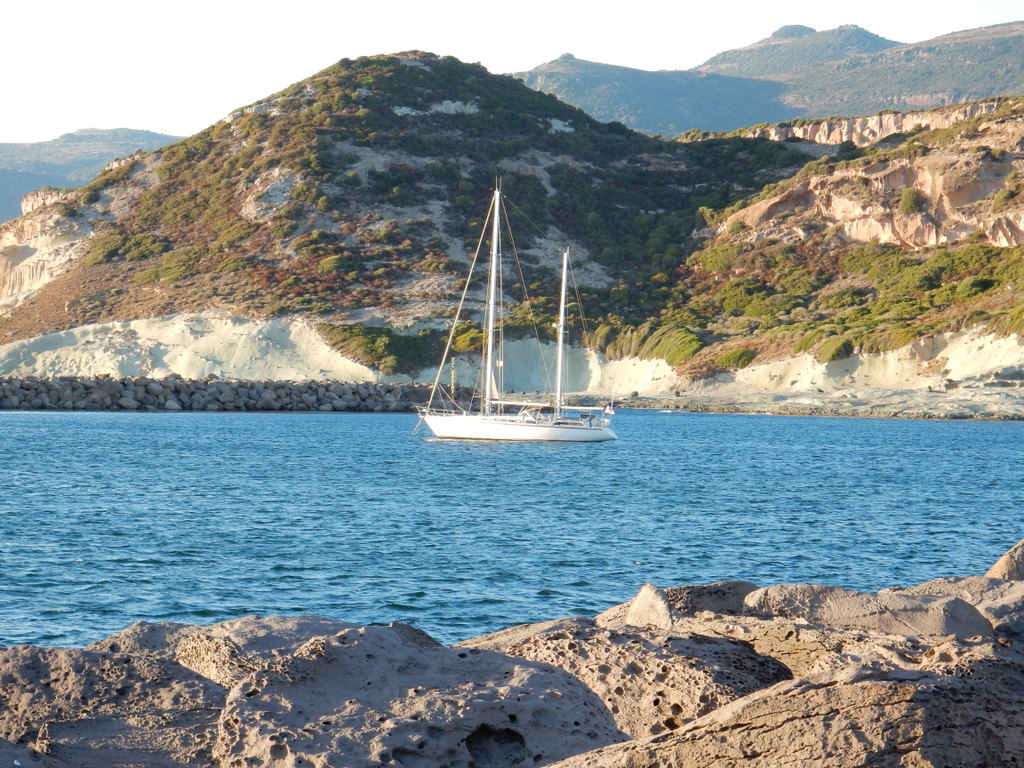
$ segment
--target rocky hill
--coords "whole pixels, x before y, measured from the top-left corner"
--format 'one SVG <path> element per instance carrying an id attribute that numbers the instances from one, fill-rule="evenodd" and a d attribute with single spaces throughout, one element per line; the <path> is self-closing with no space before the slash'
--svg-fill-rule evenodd
<path id="1" fill-rule="evenodd" d="M 416 373 L 439 358 L 439 331 L 463 282 L 496 176 L 512 202 L 513 229 L 533 296 L 521 301 L 519 323 L 550 315 L 555 272 L 546 262 L 560 245 L 572 244 L 591 315 L 617 314 L 634 325 L 661 311 L 670 288 L 653 295 L 646 288 L 655 275 L 660 282 L 682 264 L 700 205 L 724 205 L 790 174 L 808 159 L 799 150 L 763 139 L 727 138 L 692 144 L 656 140 L 588 117 L 583 112 L 480 67 L 429 54 L 413 53 L 346 61 L 240 111 L 201 133 L 158 151 L 129 156 L 82 188 L 51 198 L 34 198 L 30 213 L 0 227 L 0 306 L 0 343 L 50 335 L 35 347 L 0 348 L 15 370 L 51 365 L 53 348 L 89 348 L 72 330 L 88 325 L 92 339 L 132 340 L 121 374 L 150 374 L 147 366 L 167 364 L 166 354 L 138 362 L 141 347 L 196 332 L 197 323 L 179 318 L 216 310 L 235 319 L 226 326 L 274 346 L 272 317 L 315 325 L 321 337 L 355 360 L 390 373 Z M 175 371 L 195 375 L 224 372 L 193 360 L 199 368 Z M 162 332 L 151 319 L 179 317 Z M 224 363 L 230 354 L 221 349 L 207 355 Z"/>
<path id="2" fill-rule="evenodd" d="M 20 205 L 22 197 L 29 192 L 46 187 L 64 188 L 77 187 L 91 180 L 111 161 L 137 151 L 152 150 L 176 141 L 177 137 L 147 131 L 123 129 L 82 129 L 50 141 L 31 143 L 0 143 L 0 221 L 15 218 L 24 212 Z"/>
<path id="3" fill-rule="evenodd" d="M 1024 327 L 1024 99 L 1001 99 L 914 113 L 754 127 L 741 136 L 686 142 L 650 138 L 594 119 L 516 81 L 452 59 L 414 53 L 341 63 L 163 150 L 127 158 L 78 191 L 38 194 L 26 200 L 30 213 L 0 227 L 0 375 L 200 377 L 432 380 L 446 320 L 463 285 L 494 177 L 502 176 L 530 297 L 509 291 L 505 333 L 514 337 L 528 326 L 550 327 L 555 276 L 547 260 L 560 244 L 571 243 L 590 325 L 573 327 L 572 390 L 598 395 L 674 396 L 691 407 L 807 412 L 1020 417 L 1024 359 L 1019 335 Z M 458 337 L 470 359 L 480 335 L 469 325 Z M 544 382 L 527 377 L 511 384 L 518 390 L 539 389 Z M 470 302 L 480 306 L 482 284 L 469 283 Z M 894 403 L 892 392 L 919 393 Z"/>
<path id="4" fill-rule="evenodd" d="M 836 115 L 865 115 L 884 110 L 909 111 L 991 97 L 1024 93 L 1024 74 L 1019 65 L 1019 52 L 1024 41 L 1024 23 L 1011 23 L 949 34 L 928 41 L 903 45 L 851 25 L 820 32 L 801 26 L 784 27 L 755 45 L 720 53 L 693 70 L 650 72 L 578 60 L 567 55 L 519 75 L 527 84 L 577 106 L 601 120 L 617 121 L 642 132 L 672 136 L 691 130 L 729 131 L 758 123 Z"/>
<path id="5" fill-rule="evenodd" d="M 784 391 L 800 390 L 859 399 L 866 388 L 952 390 L 1016 389 L 1024 368 L 1019 336 L 1024 326 L 1024 211 L 1020 182 L 1024 169 L 1024 100 L 1008 99 L 936 111 L 903 132 L 890 134 L 863 148 L 848 140 L 789 180 L 769 187 L 744 204 L 708 214 L 707 242 L 690 257 L 685 281 L 692 293 L 688 311 L 705 314 L 704 332 L 719 340 L 690 358 L 679 371 L 707 386 L 709 373 L 723 387 Z M 779 135 L 790 129 L 783 126 L 766 131 Z"/>
<path id="6" fill-rule="evenodd" d="M 81 649 L 16 646 L 0 650 L 0 755 L 6 764 L 48 768 L 296 766 L 508 768 L 525 765 L 559 768 L 635 768 L 655 766 L 855 768 L 862 766 L 1018 766 L 1024 749 L 1024 655 L 1023 544 L 1016 545 L 983 576 L 941 577 L 912 587 L 894 587 L 872 594 L 819 585 L 791 584 L 759 587 L 743 580 L 657 589 L 646 584 L 633 599 L 593 617 L 574 616 L 510 628 L 447 647 L 411 625 L 361 626 L 314 616 L 244 617 L 206 626 L 140 622 Z"/>

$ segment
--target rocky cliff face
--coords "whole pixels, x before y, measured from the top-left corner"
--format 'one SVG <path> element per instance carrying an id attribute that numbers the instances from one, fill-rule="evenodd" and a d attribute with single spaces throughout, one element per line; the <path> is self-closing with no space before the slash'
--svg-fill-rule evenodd
<path id="1" fill-rule="evenodd" d="M 80 251 L 77 247 L 80 240 L 92 231 L 88 221 L 71 219 L 58 212 L 52 205 L 63 198 L 60 193 L 43 192 L 26 197 L 27 215 L 0 225 L 0 307 L 12 307 L 24 301 L 34 292 L 65 272 Z"/>
<path id="2" fill-rule="evenodd" d="M 978 234 L 994 245 L 1006 247 L 1024 245 L 1024 207 L 1015 196 L 998 205 L 995 195 L 1015 188 L 1017 176 L 1024 172 L 1024 155 L 1018 149 L 1024 133 L 1022 125 L 1005 127 L 983 124 L 977 141 L 934 151 L 922 157 L 885 159 L 850 169 L 839 169 L 826 175 L 811 175 L 800 179 L 783 192 L 741 210 L 726 222 L 726 227 L 741 225 L 757 232 L 757 236 L 799 240 L 801 228 L 814 223 L 837 228 L 848 241 L 888 243 L 915 248 L 958 242 Z M 908 188 L 920 192 L 919 210 L 907 210 L 901 193 Z"/>
<path id="3" fill-rule="evenodd" d="M 763 237 L 799 238 L 798 229 L 813 221 L 838 228 L 849 241 L 891 243 L 914 248 L 957 242 L 977 235 L 998 246 L 1024 245 L 1024 207 L 1017 194 L 1017 182 L 1024 170 L 1024 120 L 998 118 L 995 110 L 1006 105 L 991 101 L 962 108 L 904 115 L 880 115 L 852 120 L 765 129 L 785 139 L 789 134 L 829 144 L 850 141 L 863 146 L 907 130 L 962 130 L 955 140 L 927 147 L 910 142 L 903 152 L 878 153 L 876 161 L 870 155 L 861 161 L 839 165 L 825 173 L 808 173 L 779 193 L 737 212 L 725 226 L 747 226 Z M 908 206 L 902 192 L 909 189 L 921 193 L 912 206 Z"/>
<path id="4" fill-rule="evenodd" d="M 831 118 L 818 121 L 809 120 L 796 123 L 783 123 L 741 131 L 742 136 L 767 138 L 778 142 L 796 139 L 827 145 L 837 145 L 843 142 L 851 142 L 860 147 L 868 146 L 894 134 L 924 130 L 945 129 L 955 124 L 991 114 L 998 109 L 1000 102 L 995 100 L 915 112 L 885 112 L 865 117 Z"/>
<path id="5" fill-rule="evenodd" d="M 21 211 L 22 215 L 28 214 L 40 208 L 69 200 L 73 195 L 73 191 L 64 189 L 49 188 L 45 188 L 25 194 L 22 199 L 21 206 Z"/>

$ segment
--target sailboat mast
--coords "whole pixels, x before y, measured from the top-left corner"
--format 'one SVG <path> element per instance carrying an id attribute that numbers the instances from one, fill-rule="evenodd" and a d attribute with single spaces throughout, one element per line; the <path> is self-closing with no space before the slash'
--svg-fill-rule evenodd
<path id="1" fill-rule="evenodd" d="M 568 264 L 569 253 L 567 248 L 563 253 L 560 297 L 559 308 L 559 317 L 557 325 L 556 375 L 556 386 L 554 412 L 556 420 L 560 418 L 563 404 L 563 380 L 564 358 L 564 337 L 566 321 L 566 307 Z"/>
<path id="2" fill-rule="evenodd" d="M 485 370 L 483 412 L 488 414 L 492 409 L 492 402 L 497 394 L 495 386 L 494 363 L 494 346 L 497 304 L 497 292 L 500 255 L 500 219 L 501 197 L 500 188 L 495 188 L 493 200 L 492 233 L 486 309 L 486 317 L 484 366 Z"/>

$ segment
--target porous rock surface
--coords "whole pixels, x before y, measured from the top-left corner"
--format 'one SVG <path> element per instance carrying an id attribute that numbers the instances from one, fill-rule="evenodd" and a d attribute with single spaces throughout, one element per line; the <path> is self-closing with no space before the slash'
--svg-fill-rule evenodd
<path id="1" fill-rule="evenodd" d="M 633 599 L 592 618 L 574 617 L 515 627 L 446 647 L 410 625 L 362 626 L 313 616 L 237 619 L 208 626 L 140 622 L 83 649 L 0 648 L 0 765 L 52 768 L 214 768 L 335 766 L 493 768 L 552 765 L 562 768 L 722 768 L 739 765 L 790 768 L 1024 766 L 1024 580 L 1007 574 L 945 578 L 868 594 L 819 585 L 795 584 L 761 588 L 743 580 L 661 589 L 646 584 Z"/>
<path id="2" fill-rule="evenodd" d="M 311 616 L 276 617 L 269 619 L 247 616 L 204 627 L 167 622 L 154 623 L 138 622 L 116 634 L 88 646 L 86 650 L 145 655 L 173 661 L 228 688 L 255 672 L 263 671 L 282 654 L 290 654 L 314 636 L 330 635 L 353 628 L 353 624 Z M 397 625 L 414 632 L 419 631 L 405 625 Z"/>
<path id="3" fill-rule="evenodd" d="M 820 585 L 795 584 L 766 587 L 749 593 L 744 601 L 748 614 L 764 618 L 801 618 L 814 625 L 845 629 L 858 629 L 922 637 L 940 637 L 950 635 L 965 638 L 977 635 L 992 636 L 992 626 L 978 610 L 960 598 L 946 595 L 931 595 L 885 592 L 876 595 Z"/>
<path id="4" fill-rule="evenodd" d="M 879 595 L 890 592 L 913 595 L 948 596 L 959 598 L 973 605 L 988 621 L 996 635 L 1024 642 L 1024 581 L 977 576 L 959 578 L 942 578 L 929 581 L 906 589 L 894 588 L 881 591 Z"/>
<path id="5" fill-rule="evenodd" d="M 225 692 L 222 687 L 172 662 L 147 656 L 68 649 L 42 649 L 29 646 L 16 646 L 0 650 L 0 739 L 75 766 L 139 764 L 149 766 L 197 765 L 209 763 L 215 727 Z"/>
<path id="6" fill-rule="evenodd" d="M 540 765 L 625 738 L 599 699 L 578 680 L 557 668 L 479 649 L 456 650 L 405 636 L 389 627 L 359 627 L 312 639 L 266 671 L 251 675 L 229 693 L 219 724 L 214 756 L 218 765 L 238 768 L 269 758 L 283 766 L 316 765 L 376 766 L 390 764 L 416 768 L 445 765 L 457 768 L 515 765 Z"/>
<path id="7" fill-rule="evenodd" d="M 731 701 L 791 676 L 787 668 L 772 658 L 758 655 L 748 644 L 729 638 L 691 633 L 677 635 L 639 629 L 620 631 L 598 626 L 591 620 L 579 616 L 526 627 L 518 627 L 461 643 L 460 647 L 495 649 L 509 655 L 559 666 L 583 682 L 603 700 L 620 728 L 633 737 L 649 736 L 672 730 Z"/>
<path id="8" fill-rule="evenodd" d="M 558 768 L 663 768 L 743 766 L 781 768 L 864 766 L 899 768 L 931 766 L 1018 766 L 1024 764 L 1024 699 L 1020 692 L 1024 679 L 1024 665 L 1019 653 L 1001 653 L 1001 647 L 985 640 L 978 646 L 939 647 L 916 669 L 851 665 L 840 673 L 816 673 L 779 684 L 727 705 L 667 736 L 615 745 L 557 763 Z"/>

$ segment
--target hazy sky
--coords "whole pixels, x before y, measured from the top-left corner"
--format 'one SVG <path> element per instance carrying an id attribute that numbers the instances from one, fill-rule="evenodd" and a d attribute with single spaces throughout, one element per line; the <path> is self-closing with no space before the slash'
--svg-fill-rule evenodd
<path id="1" fill-rule="evenodd" d="M 644 69 L 688 69 L 722 51 L 756 42 L 783 25 L 800 24 L 823 30 L 850 23 L 899 42 L 916 42 L 954 31 L 1024 19 L 1023 0 L 932 0 L 926 3 L 861 0 L 856 3 L 775 3 L 764 0 L 693 1 L 520 0 L 497 2 L 454 0 L 173 0 L 161 3 L 144 0 L 10 0 L 1 15 L 0 67 L 4 108 L 0 123 L 0 142 L 44 141 L 80 128 L 141 128 L 179 135 L 193 134 L 234 110 L 311 75 L 341 58 L 418 49 L 482 64 L 495 73 L 527 70 L 567 52 L 583 59 Z"/>

